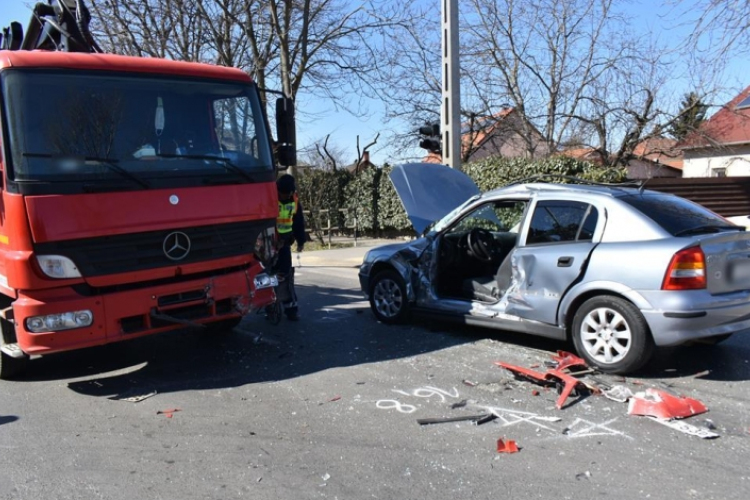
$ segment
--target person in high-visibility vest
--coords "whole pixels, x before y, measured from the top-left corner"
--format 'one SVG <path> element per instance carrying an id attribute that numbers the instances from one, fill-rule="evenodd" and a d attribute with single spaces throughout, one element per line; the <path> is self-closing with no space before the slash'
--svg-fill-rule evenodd
<path id="1" fill-rule="evenodd" d="M 296 193 L 295 178 L 288 174 L 284 174 L 277 181 L 279 212 L 277 220 L 277 230 L 280 248 L 275 268 L 279 279 L 279 286 L 277 290 L 277 300 L 280 300 L 288 319 L 295 321 L 299 320 L 297 298 L 294 288 L 294 269 L 292 265 L 292 256 L 291 249 L 292 243 L 297 242 L 297 253 L 303 250 L 306 238 L 305 227 L 302 208 Z"/>

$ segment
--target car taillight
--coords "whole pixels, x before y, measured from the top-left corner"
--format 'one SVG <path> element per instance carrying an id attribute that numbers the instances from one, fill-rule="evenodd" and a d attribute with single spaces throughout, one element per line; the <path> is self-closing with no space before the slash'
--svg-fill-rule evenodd
<path id="1" fill-rule="evenodd" d="M 705 257 L 703 252 L 700 247 L 692 247 L 679 251 L 674 255 L 666 272 L 662 286 L 662 290 L 683 290 L 702 289 L 706 288 L 706 278 Z"/>

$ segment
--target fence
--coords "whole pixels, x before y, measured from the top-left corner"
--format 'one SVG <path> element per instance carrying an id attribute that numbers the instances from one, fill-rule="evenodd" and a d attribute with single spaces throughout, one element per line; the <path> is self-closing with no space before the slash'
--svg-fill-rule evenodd
<path id="1" fill-rule="evenodd" d="M 330 210 L 326 209 L 322 209 L 314 212 L 305 209 L 303 213 L 307 227 L 321 235 L 321 239 L 326 239 L 329 250 L 332 245 L 332 237 L 334 232 L 338 232 L 344 229 L 353 230 L 354 240 L 354 246 L 357 246 L 358 233 L 359 231 L 357 215 L 355 211 L 352 217 L 347 217 L 352 210 L 346 209 L 339 209 L 338 212 L 344 217 L 339 217 L 338 221 L 342 221 L 353 220 L 351 224 L 344 223 L 343 226 L 338 226 L 339 222 L 333 225 L 331 218 Z"/>
<path id="2" fill-rule="evenodd" d="M 646 189 L 671 193 L 698 203 L 725 217 L 750 215 L 750 177 L 719 177 L 715 178 L 673 178 L 665 179 L 659 178 L 649 180 L 646 184 Z"/>

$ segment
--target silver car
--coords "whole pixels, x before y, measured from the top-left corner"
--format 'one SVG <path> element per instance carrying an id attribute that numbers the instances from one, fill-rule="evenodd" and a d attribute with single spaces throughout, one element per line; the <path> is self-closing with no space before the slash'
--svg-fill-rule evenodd
<path id="1" fill-rule="evenodd" d="M 715 343 L 750 330 L 750 235 L 741 227 L 690 201 L 672 195 L 630 187 L 592 185 L 535 183 L 511 185 L 482 194 L 467 175 L 442 165 L 412 164 L 396 166 L 390 177 L 420 238 L 410 242 L 374 248 L 367 253 L 359 272 L 360 284 L 377 319 L 388 324 L 405 320 L 414 309 L 476 325 L 563 339 L 572 339 L 577 351 L 589 364 L 609 373 L 629 373 L 645 365 L 657 346 L 674 346 L 695 341 Z"/>

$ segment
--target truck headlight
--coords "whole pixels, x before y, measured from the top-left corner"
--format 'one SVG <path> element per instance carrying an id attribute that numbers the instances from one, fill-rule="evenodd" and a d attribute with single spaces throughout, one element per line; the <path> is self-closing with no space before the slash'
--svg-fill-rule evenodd
<path id="1" fill-rule="evenodd" d="M 254 285 L 256 290 L 259 290 L 278 286 L 278 278 L 274 275 L 270 275 L 263 273 L 257 275 L 254 279 Z"/>
<path id="2" fill-rule="evenodd" d="M 39 333 L 51 331 L 58 331 L 84 327 L 90 326 L 93 321 L 93 313 L 89 310 L 78 311 L 28 317 L 25 321 L 26 330 L 35 333 Z"/>
<path id="3" fill-rule="evenodd" d="M 49 277 L 62 279 L 65 278 L 73 278 L 82 277 L 76 265 L 67 257 L 56 255 L 39 255 L 35 257 L 43 273 Z"/>

